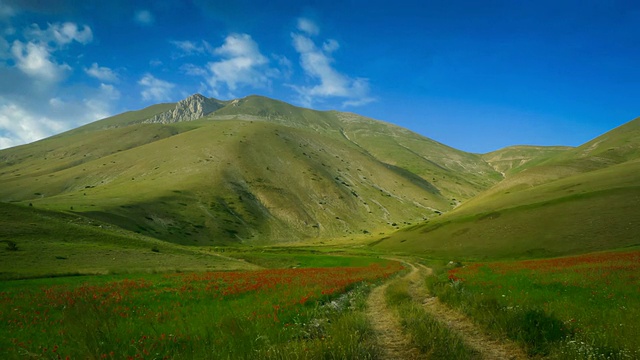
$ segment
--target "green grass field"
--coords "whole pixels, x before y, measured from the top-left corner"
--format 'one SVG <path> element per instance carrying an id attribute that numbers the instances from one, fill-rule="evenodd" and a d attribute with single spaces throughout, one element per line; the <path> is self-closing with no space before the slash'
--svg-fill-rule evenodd
<path id="1" fill-rule="evenodd" d="M 0 351 L 6 359 L 38 358 L 179 359 L 260 359 L 375 358 L 377 351 L 370 338 L 371 334 L 363 314 L 363 306 L 370 283 L 383 279 L 402 269 L 399 263 L 369 258 L 368 261 L 352 259 L 363 266 L 263 270 L 239 272 L 191 272 L 160 275 L 108 276 L 4 281 L 0 283 Z"/>
<path id="2" fill-rule="evenodd" d="M 479 263 L 440 272 L 439 278 L 430 278 L 430 289 L 443 301 L 461 310 L 498 335 L 509 337 L 518 342 L 533 356 L 543 355 L 553 359 L 632 359 L 640 357 L 640 342 L 637 336 L 640 332 L 640 250 L 594 253 L 580 256 L 535 260 Z"/>

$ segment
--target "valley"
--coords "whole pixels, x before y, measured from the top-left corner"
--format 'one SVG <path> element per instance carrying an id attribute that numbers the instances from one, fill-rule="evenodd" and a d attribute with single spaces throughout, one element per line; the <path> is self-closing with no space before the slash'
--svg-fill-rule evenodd
<path id="1" fill-rule="evenodd" d="M 507 352 L 515 358 L 635 358 L 640 352 L 636 339 L 638 264 L 640 245 L 640 117 L 579 146 L 514 146 L 483 154 L 466 153 L 389 123 L 346 112 L 310 110 L 256 95 L 223 102 L 196 94 L 176 103 L 160 104 L 110 117 L 33 143 L 0 150 L 0 320 L 7 325 L 0 333 L 0 351 L 10 358 L 234 358 L 295 359 L 336 358 L 387 359 L 402 354 L 416 358 L 487 358 Z M 382 314 L 395 320 L 394 340 L 384 340 L 386 330 L 370 319 Z M 474 325 L 451 326 L 444 313 Z M 423 342 L 433 334 L 447 341 Z M 496 340 L 495 350 L 478 346 Z M 586 311 L 568 306 L 575 299 Z M 614 318 L 618 327 L 605 323 Z"/>

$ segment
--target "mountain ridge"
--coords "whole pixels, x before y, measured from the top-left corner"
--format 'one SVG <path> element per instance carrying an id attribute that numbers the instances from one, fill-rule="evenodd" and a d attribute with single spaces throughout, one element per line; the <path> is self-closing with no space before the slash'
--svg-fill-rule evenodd
<path id="1" fill-rule="evenodd" d="M 191 121 L 199 119 L 227 105 L 225 102 L 211 98 L 207 98 L 200 94 L 194 94 L 178 102 L 174 109 L 155 115 L 151 118 L 142 121 L 142 123 L 157 123 L 166 124 L 185 121 Z"/>

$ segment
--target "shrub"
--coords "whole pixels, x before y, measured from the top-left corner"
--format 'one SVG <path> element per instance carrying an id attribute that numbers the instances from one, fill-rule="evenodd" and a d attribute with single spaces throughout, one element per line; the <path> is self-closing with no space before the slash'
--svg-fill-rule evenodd
<path id="1" fill-rule="evenodd" d="M 7 242 L 6 240 L 7 246 L 6 244 L 6 249 L 10 251 L 18 251 L 18 247 L 16 242 L 8 240 Z"/>

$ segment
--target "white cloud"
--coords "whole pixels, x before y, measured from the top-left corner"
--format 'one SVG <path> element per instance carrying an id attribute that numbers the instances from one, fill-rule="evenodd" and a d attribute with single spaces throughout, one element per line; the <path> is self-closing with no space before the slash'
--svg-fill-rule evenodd
<path id="1" fill-rule="evenodd" d="M 331 39 L 324 42 L 320 49 L 309 36 L 315 34 L 308 29 L 308 25 L 301 26 L 301 24 L 307 24 L 308 20 L 299 18 L 298 28 L 305 33 L 292 33 L 293 46 L 300 56 L 300 64 L 306 75 L 312 80 L 320 83 L 310 86 L 303 86 L 291 85 L 292 88 L 298 92 L 301 102 L 306 106 L 310 106 L 315 100 L 336 97 L 345 99 L 341 105 L 346 106 L 353 106 L 362 105 L 375 100 L 369 95 L 370 91 L 368 79 L 362 78 L 352 78 L 336 70 L 332 65 L 334 61 L 330 54 L 339 49 L 339 42 Z"/>
<path id="2" fill-rule="evenodd" d="M 138 10 L 134 15 L 134 21 L 137 23 L 141 25 L 147 26 L 151 25 L 155 22 L 155 18 L 153 14 L 149 11 L 147 10 Z"/>
<path id="3" fill-rule="evenodd" d="M 339 44 L 336 40 L 332 39 L 328 39 L 330 40 L 325 41 L 323 45 L 323 50 L 328 53 L 331 53 L 339 49 Z"/>
<path id="4" fill-rule="evenodd" d="M 298 30 L 299 30 L 306 33 L 306 34 L 314 36 L 319 34 L 319 27 L 312 21 L 308 19 L 304 18 L 298 18 L 297 26 Z"/>
<path id="5" fill-rule="evenodd" d="M 91 42 L 93 40 L 93 36 L 91 28 L 86 25 L 83 26 L 82 30 L 74 23 L 67 22 L 63 24 L 56 24 L 50 25 L 50 31 L 52 32 L 56 42 L 61 45 L 67 44 L 73 42 L 71 41 L 76 41 L 82 44 L 86 44 Z"/>
<path id="6" fill-rule="evenodd" d="M 32 42 L 24 43 L 15 39 L 11 48 L 11 52 L 18 68 L 24 73 L 37 80 L 48 82 L 56 82 L 63 78 L 66 72 L 72 69 L 66 64 L 57 64 L 52 60 L 50 50 L 46 44 Z"/>
<path id="7" fill-rule="evenodd" d="M 77 24 L 70 22 L 66 22 L 64 23 L 60 23 L 48 24 L 47 29 L 43 30 L 36 24 L 33 24 L 26 32 L 26 36 L 31 39 L 43 43 L 52 43 L 58 46 L 61 46 L 69 44 L 74 41 L 84 44 L 90 43 L 93 39 L 93 34 L 91 28 L 85 24 L 81 29 Z"/>
<path id="8" fill-rule="evenodd" d="M 81 98 L 56 96 L 47 98 L 48 94 L 35 94 L 25 97 L 0 95 L 0 149 L 36 141 L 84 124 L 113 115 L 113 105 L 120 97 L 120 93 L 113 85 L 102 84 L 96 88 L 83 88 L 81 93 L 85 96 Z"/>
<path id="9" fill-rule="evenodd" d="M 17 104 L 11 103 L 4 103 L 0 105 L 0 148 L 5 148 L 35 141 L 63 130 L 65 125 L 59 121 L 53 120 L 45 116 L 40 116 L 31 112 Z"/>
<path id="10" fill-rule="evenodd" d="M 5 36 L 13 38 L 11 43 L 0 43 L 0 55 L 12 60 L 4 63 L 0 62 L 0 139 L 0 149 L 38 140 L 110 115 L 116 101 L 120 95 L 118 90 L 112 85 L 102 83 L 96 87 L 90 87 L 77 82 L 72 85 L 61 82 L 72 70 L 69 65 L 56 59 L 57 55 L 64 54 L 72 44 L 87 44 L 93 40 L 93 34 L 90 27 L 68 22 L 48 24 L 45 28 L 33 24 L 21 33 L 15 31 L 9 35 L 5 32 Z M 95 64 L 89 70 L 105 70 Z M 103 76 L 108 72 L 102 71 Z"/>
<path id="11" fill-rule="evenodd" d="M 64 63 L 58 64 L 54 58 L 53 54 L 74 41 L 83 44 L 87 44 L 93 40 L 93 36 L 91 28 L 85 25 L 81 29 L 77 24 L 69 22 L 59 23 L 48 24 L 47 28 L 43 30 L 36 24 L 31 25 L 25 32 L 26 42 L 19 40 L 14 40 L 11 46 L 11 52 L 17 68 L 32 78 L 41 83 L 54 83 L 60 81 L 71 70 L 70 66 Z"/>
<path id="12" fill-rule="evenodd" d="M 108 82 L 118 82 L 118 77 L 116 73 L 108 67 L 104 67 L 98 66 L 98 64 L 94 62 L 90 68 L 84 68 L 84 70 L 88 75 L 97 79 L 101 81 Z"/>
<path id="13" fill-rule="evenodd" d="M 180 50 L 183 53 L 180 55 L 187 56 L 201 54 L 213 51 L 211 45 L 205 41 L 198 42 L 188 41 L 170 41 L 170 43 Z"/>
<path id="14" fill-rule="evenodd" d="M 188 75 L 192 76 L 196 76 L 207 77 L 209 74 L 205 68 L 197 66 L 193 64 L 187 63 L 188 64 L 183 64 L 180 68 L 181 71 Z"/>
<path id="15" fill-rule="evenodd" d="M 108 99 L 115 100 L 119 99 L 121 94 L 120 93 L 113 85 L 101 83 L 100 86 L 100 94 L 104 97 Z"/>
<path id="16" fill-rule="evenodd" d="M 207 82 L 216 94 L 222 84 L 226 85 L 227 89 L 234 92 L 238 87 L 246 85 L 254 87 L 263 87 L 269 84 L 269 78 L 275 75 L 274 70 L 268 67 L 268 58 L 261 54 L 259 50 L 258 45 L 248 34 L 232 34 L 226 37 L 223 45 L 213 50 L 213 53 L 222 59 L 214 62 L 209 62 L 206 67 L 210 74 Z"/>
<path id="17" fill-rule="evenodd" d="M 89 115 L 89 119 L 92 120 L 102 119 L 112 115 L 111 104 L 120 98 L 121 94 L 113 85 L 101 83 L 96 95 L 89 98 L 85 98 L 82 102 L 84 107 L 86 107 L 86 111 Z"/>
<path id="18" fill-rule="evenodd" d="M 143 100 L 148 101 L 158 101 L 158 102 L 171 100 L 172 91 L 175 86 L 175 84 L 156 78 L 152 74 L 146 73 L 137 83 L 143 87 L 141 94 Z"/>

